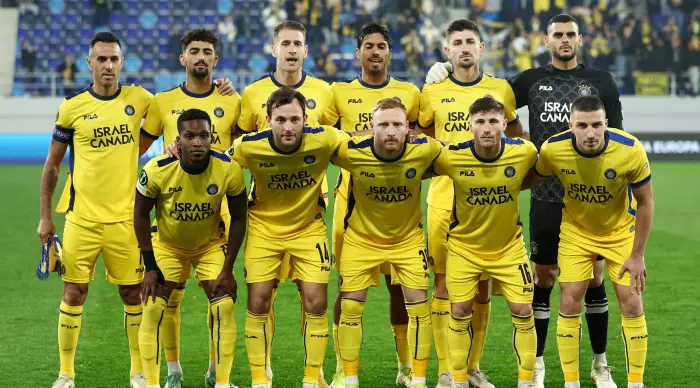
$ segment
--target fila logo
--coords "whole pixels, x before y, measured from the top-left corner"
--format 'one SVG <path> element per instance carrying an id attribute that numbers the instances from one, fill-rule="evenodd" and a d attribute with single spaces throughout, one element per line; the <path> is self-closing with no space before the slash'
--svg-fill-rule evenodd
<path id="1" fill-rule="evenodd" d="M 453 97 L 451 98 L 443 98 L 441 101 L 441 103 L 453 103 L 455 102 L 455 98 Z"/>
<path id="2" fill-rule="evenodd" d="M 362 100 L 360 99 L 355 99 L 352 98 L 348 99 L 348 104 L 357 104 L 362 103 Z"/>
<path id="3" fill-rule="evenodd" d="M 261 168 L 268 168 L 275 167 L 275 164 L 270 162 L 263 162 L 259 164 L 260 169 Z"/>
<path id="4" fill-rule="evenodd" d="M 371 178 L 375 178 L 375 174 L 374 173 L 361 171 L 361 176 L 369 177 Z"/>
<path id="5" fill-rule="evenodd" d="M 184 113 L 185 110 L 179 109 L 181 110 L 176 109 L 172 109 L 174 110 L 171 110 L 171 114 L 176 115 L 174 114 L 179 114 L 177 115 Z"/>
<path id="6" fill-rule="evenodd" d="M 174 187 L 176 188 L 171 187 L 169 188 L 168 189 L 168 193 L 173 193 L 182 191 L 182 187 Z"/>
<path id="7" fill-rule="evenodd" d="M 565 169 L 561 169 L 561 172 L 564 174 L 570 175 L 574 175 L 576 174 L 574 170 Z"/>
<path id="8" fill-rule="evenodd" d="M 89 115 L 84 115 L 83 118 L 84 120 L 88 120 L 97 119 L 98 117 L 98 115 L 96 114 L 87 114 Z"/>
<path id="9" fill-rule="evenodd" d="M 547 91 L 551 91 L 553 90 L 552 86 L 546 86 L 542 85 L 538 87 L 541 92 L 542 90 Z"/>
<path id="10" fill-rule="evenodd" d="M 462 170 L 459 175 L 462 176 L 467 176 L 467 177 L 471 176 L 475 176 L 475 175 L 474 171 L 470 170 L 465 170 L 467 171 Z"/>

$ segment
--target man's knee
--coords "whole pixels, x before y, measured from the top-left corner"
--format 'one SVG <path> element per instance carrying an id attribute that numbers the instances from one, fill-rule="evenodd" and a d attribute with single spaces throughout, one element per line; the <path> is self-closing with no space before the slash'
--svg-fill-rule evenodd
<path id="1" fill-rule="evenodd" d="M 546 265 L 534 263 L 535 277 L 535 283 L 538 287 L 547 288 L 552 288 L 556 280 L 558 273 L 558 268 L 556 264 L 552 265 Z"/>
<path id="2" fill-rule="evenodd" d="M 635 293 L 635 294 L 630 293 L 628 286 L 621 286 L 616 284 L 616 293 L 619 301 L 620 311 L 623 316 L 630 317 L 636 317 L 641 315 L 644 313 L 642 300 L 642 296 Z"/>
<path id="3" fill-rule="evenodd" d="M 120 297 L 125 305 L 136 305 L 140 304 L 140 295 L 141 285 L 139 284 L 137 285 L 120 285 L 118 288 Z"/>
<path id="4" fill-rule="evenodd" d="M 524 317 L 529 316 L 532 312 L 532 304 L 513 303 L 511 304 L 510 305 L 510 309 L 512 314 Z"/>
<path id="5" fill-rule="evenodd" d="M 304 301 L 303 305 L 305 312 L 316 314 L 320 314 L 326 311 L 328 306 L 327 301 L 327 292 L 303 292 Z"/>
<path id="6" fill-rule="evenodd" d="M 560 311 L 565 314 L 579 314 L 581 311 L 586 288 L 586 284 L 580 283 L 567 283 L 566 285 L 561 287 L 561 298 Z"/>
<path id="7" fill-rule="evenodd" d="M 88 283 L 74 283 L 64 282 L 63 301 L 70 306 L 83 306 L 87 297 L 88 289 Z"/>
<path id="8" fill-rule="evenodd" d="M 451 314 L 454 316 L 459 318 L 469 316 L 472 312 L 473 300 L 465 302 L 453 303 L 451 305 Z"/>

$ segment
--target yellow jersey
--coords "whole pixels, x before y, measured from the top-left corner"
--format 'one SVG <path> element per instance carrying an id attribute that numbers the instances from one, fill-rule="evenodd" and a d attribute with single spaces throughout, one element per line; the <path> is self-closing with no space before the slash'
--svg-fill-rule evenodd
<path id="1" fill-rule="evenodd" d="M 138 194 L 149 199 L 156 200 L 156 219 L 158 227 L 157 239 L 166 245 L 187 250 L 194 250 L 220 239 L 224 236 L 223 223 L 220 213 L 222 201 L 226 197 L 245 195 L 245 187 L 242 169 L 225 154 L 211 149 L 207 166 L 201 169 L 194 169 L 184 166 L 181 160 L 164 155 L 151 159 L 144 167 L 139 176 L 136 186 Z"/>
<path id="2" fill-rule="evenodd" d="M 501 79 L 481 73 L 475 81 L 468 83 L 461 82 L 455 79 L 452 72 L 444 82 L 435 84 L 425 85 L 421 93 L 419 118 L 418 123 L 420 127 L 427 128 L 433 126 L 436 140 L 456 144 L 473 139 L 473 134 L 469 128 L 468 110 L 476 99 L 489 95 L 505 105 L 505 117 L 509 123 L 516 123 L 518 119 L 515 97 L 511 87 L 506 80 Z M 452 208 L 453 197 L 452 184 L 448 177 L 436 177 L 432 179 L 427 200 L 428 204 L 436 208 L 448 210 Z"/>
<path id="3" fill-rule="evenodd" d="M 605 133 L 605 145 L 599 153 L 593 155 L 583 154 L 577 149 L 575 136 L 571 130 L 550 137 L 542 146 L 536 168 L 536 172 L 543 176 L 557 175 L 564 188 L 564 207 L 562 217 L 562 230 L 574 225 L 576 232 L 569 236 L 580 242 L 594 241 L 601 243 L 621 244 L 633 238 L 636 209 L 636 202 L 632 194 L 632 188 L 640 187 L 651 181 L 651 172 L 646 152 L 642 144 L 632 134 L 609 127 Z"/>
<path id="4" fill-rule="evenodd" d="M 57 114 L 53 136 L 54 141 L 70 144 L 69 156 L 71 177 L 70 196 L 68 211 L 73 212 L 79 217 L 93 222 L 112 223 L 133 219 L 134 200 L 133 195 L 138 169 L 138 164 L 141 122 L 153 97 L 151 93 L 139 86 L 120 85 L 116 93 L 108 97 L 98 95 L 93 91 L 91 86 L 75 95 L 64 99 Z"/>
<path id="5" fill-rule="evenodd" d="M 537 157 L 537 149 L 531 142 L 521 139 L 501 138 L 501 153 L 492 160 L 483 159 L 476 154 L 473 140 L 445 147 L 433 165 L 435 173 L 448 176 L 454 184 L 453 219 L 448 234 L 448 246 L 473 255 L 478 258 L 486 260 L 493 260 L 512 255 L 525 254 L 525 247 L 522 235 L 522 224 L 519 218 L 519 196 L 524 178 L 535 164 Z"/>
<path id="6" fill-rule="evenodd" d="M 314 128 L 305 126 L 299 148 L 288 153 L 281 152 L 274 144 L 271 129 L 243 136 L 234 141 L 234 146 L 226 152 L 239 164 L 250 171 L 252 178 L 251 191 L 249 195 L 248 210 L 249 219 L 248 223 L 249 233 L 263 237 L 278 239 L 291 239 L 310 233 L 325 233 L 324 217 L 326 205 L 323 194 L 323 180 L 332 154 L 347 134 L 329 126 L 322 126 Z"/>
<path id="7" fill-rule="evenodd" d="M 244 132 L 255 132 L 269 127 L 266 121 L 266 103 L 272 92 L 284 86 L 275 79 L 273 71 L 245 87 L 243 91 L 241 105 L 241 113 L 237 124 L 239 129 Z M 321 119 L 331 99 L 330 86 L 324 81 L 314 77 L 304 71 L 300 82 L 292 87 L 302 93 L 307 101 L 305 110 L 307 115 L 306 125 L 310 127 L 318 127 L 321 123 Z"/>
<path id="8" fill-rule="evenodd" d="M 165 146 L 169 145 L 178 136 L 177 123 L 180 114 L 189 109 L 199 109 L 208 113 L 212 121 L 211 132 L 211 147 L 223 151 L 231 147 L 233 135 L 240 112 L 240 96 L 236 93 L 229 96 L 222 96 L 214 83 L 208 92 L 201 94 L 192 93 L 186 89 L 184 84 L 170 90 L 155 94 L 142 128 L 155 139 L 163 134 Z"/>
<path id="9" fill-rule="evenodd" d="M 414 141 L 405 143 L 404 148 L 400 155 L 394 160 L 387 160 L 378 155 L 374 147 L 374 135 L 360 137 L 354 137 L 343 142 L 331 159 L 332 163 L 348 171 L 350 191 L 348 202 L 348 210 L 345 219 L 345 229 L 350 228 L 359 235 L 368 240 L 378 244 L 395 244 L 422 233 L 421 192 L 421 179 L 424 173 L 431 165 L 442 149 L 442 145 L 434 139 L 420 135 Z"/>

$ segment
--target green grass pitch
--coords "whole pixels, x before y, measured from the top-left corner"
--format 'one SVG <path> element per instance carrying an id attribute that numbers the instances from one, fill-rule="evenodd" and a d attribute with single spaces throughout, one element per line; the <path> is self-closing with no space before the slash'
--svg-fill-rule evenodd
<path id="1" fill-rule="evenodd" d="M 699 327 L 696 308 L 700 287 L 697 260 L 700 256 L 700 208 L 696 205 L 700 194 L 700 164 L 682 163 L 654 163 L 653 184 L 656 197 L 656 211 L 653 230 L 646 252 L 646 260 L 649 276 L 644 300 L 650 336 L 646 378 L 647 386 L 664 388 L 694 386 L 699 376 L 697 334 Z M 0 272 L 1 307 L 0 354 L 0 387 L 49 387 L 59 372 L 56 327 L 62 284 L 55 273 L 44 283 L 36 279 L 34 272 L 40 253 L 40 246 L 35 233 L 39 215 L 40 166 L 2 166 L 0 245 L 2 249 L 2 268 Z M 91 287 L 85 308 L 76 361 L 77 387 L 127 387 L 129 368 L 128 345 L 122 322 L 122 304 L 115 287 L 106 282 L 101 260 Z M 394 387 L 396 368 L 393 339 L 388 319 L 388 297 L 384 287 L 371 290 L 364 318 L 364 340 L 361 355 L 360 379 L 364 387 Z M 300 330 L 300 305 L 295 286 L 285 282 L 276 303 L 277 328 L 273 350 L 274 383 L 276 387 L 300 387 L 303 370 L 303 348 Z M 182 306 L 182 358 L 186 387 L 204 387 L 203 377 L 208 364 L 206 317 L 207 301 L 202 291 L 191 280 Z M 497 387 L 515 387 L 516 367 L 511 347 L 511 323 L 505 300 L 495 296 L 482 368 Z M 239 282 L 239 294 L 236 312 L 239 333 L 231 380 L 241 387 L 250 387 L 250 382 L 245 345 L 243 338 L 246 294 L 242 272 L 242 253 L 236 263 L 236 277 Z M 608 359 L 619 387 L 626 385 L 625 367 L 619 311 L 611 282 L 606 279 L 610 308 Z M 559 293 L 555 286 L 546 356 L 548 387 L 564 386 L 556 349 L 555 329 Z M 582 387 L 593 387 L 587 376 L 590 367 L 591 355 L 587 332 L 584 327 L 581 364 Z M 332 375 L 336 364 L 330 340 L 324 367 L 328 380 Z M 527 192 L 521 195 L 521 211 L 527 235 L 528 207 Z M 432 387 L 436 382 L 436 360 L 432 358 L 427 380 Z M 336 290 L 336 275 L 334 271 L 329 288 L 329 301 L 333 300 Z M 338 169 L 330 168 L 329 181 L 334 182 Z M 56 216 L 57 229 L 61 233 L 64 218 Z M 331 225 L 332 204 L 325 220 Z M 57 189 L 60 194 L 62 180 Z"/>

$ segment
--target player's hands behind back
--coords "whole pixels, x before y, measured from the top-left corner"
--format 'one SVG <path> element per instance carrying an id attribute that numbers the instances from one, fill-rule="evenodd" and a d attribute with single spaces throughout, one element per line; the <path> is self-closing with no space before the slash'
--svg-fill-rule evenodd
<path id="1" fill-rule="evenodd" d="M 620 279 L 624 276 L 625 272 L 629 272 L 630 276 L 630 293 L 640 295 L 645 289 L 645 282 L 647 274 L 644 261 L 644 257 L 642 256 L 631 255 L 624 263 L 618 275 L 618 279 Z"/>

